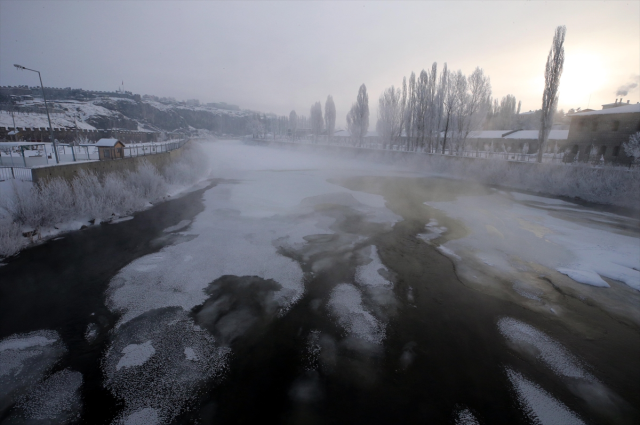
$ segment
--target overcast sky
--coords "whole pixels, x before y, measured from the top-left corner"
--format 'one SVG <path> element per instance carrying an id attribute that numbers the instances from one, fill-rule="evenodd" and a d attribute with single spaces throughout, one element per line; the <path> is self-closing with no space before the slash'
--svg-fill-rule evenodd
<path id="1" fill-rule="evenodd" d="M 123 80 L 125 89 L 137 93 L 213 102 L 224 101 L 244 108 L 287 115 L 291 109 L 308 117 L 311 104 L 332 95 L 336 101 L 338 124 L 342 124 L 362 82 L 367 86 L 375 126 L 375 106 L 383 88 L 401 84 L 403 77 L 431 66 L 434 61 L 469 74 L 478 65 L 491 77 L 494 98 L 512 94 L 523 103 L 523 111 L 540 108 L 544 66 L 556 25 L 567 25 L 565 70 L 560 85 L 560 108 L 599 106 L 614 101 L 619 86 L 640 83 L 640 1 L 617 2 L 432 2 L 249 2 L 53 1 L 41 2 L 1 0 L 0 5 L 0 85 L 37 85 L 37 75 L 12 68 L 14 63 L 41 70 L 45 85 L 100 90 L 115 90 Z M 634 103 L 640 101 L 640 91 L 637 86 L 624 97 Z"/>

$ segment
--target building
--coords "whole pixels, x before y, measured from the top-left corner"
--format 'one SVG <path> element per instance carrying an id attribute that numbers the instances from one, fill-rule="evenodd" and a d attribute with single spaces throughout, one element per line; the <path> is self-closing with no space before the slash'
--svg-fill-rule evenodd
<path id="1" fill-rule="evenodd" d="M 125 145 L 120 140 L 111 138 L 103 138 L 94 144 L 98 149 L 99 159 L 102 160 L 120 159 L 124 158 L 124 149 Z"/>
<path id="2" fill-rule="evenodd" d="M 570 115 L 571 119 L 568 141 L 569 149 L 565 156 L 565 161 L 600 161 L 603 157 L 605 162 L 629 163 L 632 159 L 627 157 L 622 148 L 622 144 L 628 141 L 631 135 L 640 131 L 640 103 L 632 104 L 615 101 L 615 103 L 602 105 L 602 110 L 583 112 L 577 112 Z"/>

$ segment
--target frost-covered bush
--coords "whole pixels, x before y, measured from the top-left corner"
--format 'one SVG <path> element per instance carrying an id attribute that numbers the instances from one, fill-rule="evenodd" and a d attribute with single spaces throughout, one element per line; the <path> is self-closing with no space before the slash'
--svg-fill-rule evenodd
<path id="1" fill-rule="evenodd" d="M 426 158 L 429 170 L 441 174 L 464 178 L 487 184 L 496 185 L 560 196 L 577 197 L 591 202 L 635 208 L 640 208 L 639 201 L 635 194 L 640 193 L 640 172 L 622 167 L 608 167 L 596 168 L 583 163 L 567 164 L 529 164 L 490 159 L 458 159 L 433 155 Z"/>
<path id="2" fill-rule="evenodd" d="M 72 185 L 75 198 L 75 207 L 76 213 L 93 218 L 104 218 L 104 207 L 106 203 L 103 187 L 95 173 L 89 172 L 82 170 L 77 177 L 73 178 Z M 46 186 L 43 186 L 43 190 L 46 190 Z"/>
<path id="3" fill-rule="evenodd" d="M 0 258 L 4 257 L 8 257 L 19 251 L 26 243 L 26 239 L 22 237 L 20 226 L 16 223 L 9 223 L 5 225 L 0 225 Z"/>
<path id="4" fill-rule="evenodd" d="M 131 211 L 139 210 L 143 208 L 145 204 L 145 200 L 142 196 L 142 190 L 130 183 L 136 179 L 129 180 L 119 174 L 111 173 L 104 178 L 103 187 L 106 203 L 105 208 L 110 214 L 123 215 Z"/>
<path id="5" fill-rule="evenodd" d="M 631 135 L 628 141 L 623 144 L 623 148 L 627 156 L 633 157 L 636 162 L 640 157 L 640 132 L 636 132 L 635 134 Z"/>
<path id="6" fill-rule="evenodd" d="M 40 194 L 40 187 L 25 183 L 13 180 L 11 186 L 11 190 L 7 196 L 2 198 L 2 207 L 7 210 L 12 217 L 13 221 L 21 225 L 28 226 L 35 229 L 45 225 L 47 220 L 46 207 L 41 201 Z"/>
<path id="7" fill-rule="evenodd" d="M 38 231 L 42 228 L 52 227 L 56 224 L 75 220 L 84 221 L 94 219 L 105 220 L 115 215 L 125 215 L 144 208 L 147 203 L 167 195 L 168 184 L 189 185 L 203 177 L 208 168 L 206 156 L 199 145 L 187 145 L 179 159 L 166 166 L 162 174 L 146 160 L 141 161 L 135 171 L 123 173 L 110 173 L 101 178 L 95 173 L 82 171 L 70 183 L 63 179 L 51 179 L 36 185 L 26 182 L 12 181 L 11 190 L 0 198 L 0 206 L 9 213 L 10 220 L 4 224 L 0 223 L 0 257 L 11 255 L 26 243 L 21 227 L 26 227 Z"/>
<path id="8" fill-rule="evenodd" d="M 154 200 L 162 196 L 166 193 L 166 183 L 155 167 L 145 160 L 142 160 L 138 166 L 137 171 L 126 175 L 127 182 L 130 188 L 134 188 L 140 191 L 140 195 L 145 199 L 150 200 Z"/>
<path id="9" fill-rule="evenodd" d="M 50 224 L 60 223 L 72 218 L 75 205 L 74 193 L 70 185 L 64 180 L 60 178 L 56 178 L 46 182 L 45 184 L 37 186 L 38 194 L 40 198 L 40 203 L 46 207 L 46 218 L 45 223 Z"/>

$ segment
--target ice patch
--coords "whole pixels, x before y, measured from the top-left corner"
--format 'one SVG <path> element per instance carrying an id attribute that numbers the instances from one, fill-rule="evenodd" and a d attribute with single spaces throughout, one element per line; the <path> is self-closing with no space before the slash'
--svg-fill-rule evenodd
<path id="1" fill-rule="evenodd" d="M 356 270 L 355 277 L 356 282 L 360 285 L 367 286 L 388 286 L 392 284 L 380 274 L 380 271 L 388 272 L 387 268 L 382 263 L 377 252 L 377 247 L 373 244 L 371 247 L 371 261 L 367 264 L 362 266 L 358 266 Z"/>
<path id="2" fill-rule="evenodd" d="M 481 425 L 469 409 L 463 409 L 457 413 L 455 424 L 456 425 Z"/>
<path id="3" fill-rule="evenodd" d="M 438 246 L 438 250 L 439 250 L 448 257 L 452 257 L 458 260 L 461 260 L 461 257 L 457 255 L 454 251 L 449 248 L 444 246 L 445 245 L 442 245 Z"/>
<path id="4" fill-rule="evenodd" d="M 46 420 L 46 423 L 65 424 L 78 420 L 81 407 L 81 402 L 79 390 L 83 382 L 82 374 L 78 372 L 65 369 L 54 374 L 41 383 L 36 386 L 22 399 L 16 405 L 14 415 L 25 418 L 30 424 L 32 420 L 42 421 Z"/>
<path id="5" fill-rule="evenodd" d="M 17 334 L 3 339 L 0 343 L 0 415 L 29 389 L 36 385 L 55 364 L 67 350 L 62 343 L 59 336 L 55 331 L 42 330 L 24 334 Z"/>
<path id="6" fill-rule="evenodd" d="M 172 307 L 149 311 L 122 325 L 114 334 L 113 340 L 102 361 L 102 369 L 105 376 L 105 387 L 111 391 L 114 396 L 124 402 L 124 409 L 113 423 L 148 423 L 169 424 L 198 397 L 198 390 L 207 385 L 211 388 L 211 382 L 223 375 L 227 366 L 229 349 L 218 347 L 213 336 L 195 324 L 187 312 L 178 307 Z M 116 367 L 122 360 L 122 352 L 126 349 L 129 354 L 135 352 L 141 356 L 135 360 L 136 367 Z M 188 347 L 197 358 L 187 358 L 190 353 Z M 153 355 L 148 354 L 154 349 Z"/>
<path id="7" fill-rule="evenodd" d="M 575 281 L 581 283 L 593 286 L 609 288 L 611 286 L 605 282 L 598 274 L 592 271 L 584 270 L 577 270 L 565 268 L 557 268 L 557 271 L 568 276 Z"/>
<path id="8" fill-rule="evenodd" d="M 519 401 L 523 406 L 525 411 L 532 421 L 537 424 L 548 425 L 583 425 L 584 423 L 575 413 L 570 410 L 562 403 L 554 398 L 548 393 L 534 383 L 526 379 L 519 373 L 507 368 L 506 372 L 516 392 Z"/>
<path id="9" fill-rule="evenodd" d="M 9 337 L 4 340 L 0 341 L 0 351 L 13 350 L 22 350 L 33 347 L 50 345 L 58 340 L 57 334 L 53 337 L 50 338 L 46 336 L 39 334 L 35 331 L 36 336 L 24 337 L 23 338 L 17 337 Z M 43 331 L 45 335 L 49 335 L 47 331 Z"/>
<path id="10" fill-rule="evenodd" d="M 150 340 L 142 344 L 131 344 L 122 349 L 123 356 L 116 365 L 116 371 L 123 367 L 128 367 L 139 366 L 145 363 L 149 358 L 155 354 L 155 350 L 152 345 L 152 341 Z"/>
<path id="11" fill-rule="evenodd" d="M 117 219 L 115 219 L 110 222 L 111 224 L 115 224 L 131 220 L 135 217 L 132 216 L 124 216 L 126 217 L 121 217 Z"/>
<path id="12" fill-rule="evenodd" d="M 430 220 L 425 226 L 425 230 L 427 230 L 427 233 L 418 234 L 417 237 L 425 241 L 425 242 L 429 242 L 441 236 L 445 232 L 447 231 L 447 228 L 443 226 L 438 226 L 438 222 L 434 219 L 430 219 Z"/>
<path id="13" fill-rule="evenodd" d="M 97 338 L 99 331 L 99 330 L 98 326 L 94 323 L 90 323 L 87 327 L 86 331 L 85 332 L 85 338 L 87 342 L 92 343 Z"/>
<path id="14" fill-rule="evenodd" d="M 178 224 L 166 228 L 162 231 L 167 233 L 174 232 L 181 230 L 189 226 L 192 222 L 192 220 L 183 220 L 178 223 Z"/>
<path id="15" fill-rule="evenodd" d="M 348 334 L 375 344 L 381 344 L 385 337 L 385 326 L 381 323 L 370 313 L 364 308 L 360 291 L 354 286 L 350 284 L 343 283 L 336 286 L 331 293 L 328 303 L 329 309 L 337 318 L 339 324 Z"/>
<path id="16" fill-rule="evenodd" d="M 537 358 L 542 361 L 557 374 L 573 378 L 580 378 L 588 380 L 595 379 L 581 367 L 579 360 L 570 353 L 559 343 L 554 340 L 544 333 L 529 325 L 516 319 L 509 317 L 503 317 L 498 322 L 498 328 L 502 335 L 511 342 L 527 350 Z"/>
<path id="17" fill-rule="evenodd" d="M 157 410 L 150 408 L 144 408 L 140 410 L 133 413 L 127 417 L 122 421 L 123 425 L 156 425 L 160 423 Z"/>
<path id="18" fill-rule="evenodd" d="M 185 357 L 187 360 L 194 361 L 198 361 L 199 359 L 193 348 L 189 347 L 185 347 L 184 351 Z"/>

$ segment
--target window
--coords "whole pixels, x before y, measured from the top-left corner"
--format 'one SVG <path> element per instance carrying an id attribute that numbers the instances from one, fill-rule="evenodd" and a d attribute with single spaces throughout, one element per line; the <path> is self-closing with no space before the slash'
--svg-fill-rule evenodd
<path id="1" fill-rule="evenodd" d="M 579 150 L 579 146 L 578 145 L 574 145 L 572 148 L 571 153 L 573 154 L 577 154 Z"/>
<path id="2" fill-rule="evenodd" d="M 619 154 L 620 150 L 620 146 L 615 146 L 613 149 L 612 156 L 617 157 Z"/>
<path id="3" fill-rule="evenodd" d="M 580 130 L 584 130 L 586 127 L 587 122 L 586 121 L 585 119 L 580 119 L 578 123 L 578 126 Z"/>
<path id="4" fill-rule="evenodd" d="M 612 122 L 612 126 L 611 130 L 614 131 L 618 131 L 620 123 L 620 121 L 616 120 Z"/>

